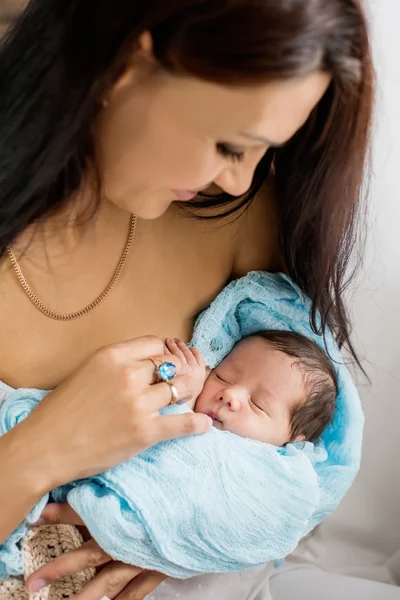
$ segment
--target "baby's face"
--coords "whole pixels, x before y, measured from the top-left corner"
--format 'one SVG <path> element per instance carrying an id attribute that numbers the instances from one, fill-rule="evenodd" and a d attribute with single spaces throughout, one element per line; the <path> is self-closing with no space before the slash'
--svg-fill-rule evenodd
<path id="1" fill-rule="evenodd" d="M 250 338 L 239 343 L 233 350 L 210 374 L 196 403 L 195 411 L 207 414 L 212 418 L 214 426 L 241 436 L 280 446 L 288 442 L 290 438 L 291 410 L 304 399 L 304 383 L 302 375 L 294 359 L 283 353 L 276 350 L 265 340 L 258 338 Z"/>

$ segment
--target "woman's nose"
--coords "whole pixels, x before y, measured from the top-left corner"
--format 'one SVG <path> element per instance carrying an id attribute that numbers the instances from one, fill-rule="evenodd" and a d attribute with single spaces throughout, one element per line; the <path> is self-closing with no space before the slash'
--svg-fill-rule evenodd
<path id="1" fill-rule="evenodd" d="M 214 180 L 215 184 L 229 194 L 233 196 L 240 196 L 246 193 L 249 189 L 252 183 L 254 177 L 254 173 L 257 166 L 265 152 L 265 148 L 258 151 L 254 151 L 243 159 L 243 162 L 237 163 L 225 168 Z"/>
<path id="2" fill-rule="evenodd" d="M 226 169 L 214 180 L 214 183 L 225 192 L 233 196 L 240 196 L 246 193 L 249 189 L 252 183 L 255 169 L 243 168 L 240 164 L 239 166 Z"/>

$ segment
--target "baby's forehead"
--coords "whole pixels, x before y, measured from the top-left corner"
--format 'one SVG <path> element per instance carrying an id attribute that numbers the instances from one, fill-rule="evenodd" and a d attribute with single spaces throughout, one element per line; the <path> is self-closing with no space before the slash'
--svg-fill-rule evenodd
<path id="1" fill-rule="evenodd" d="M 253 336 L 244 338 L 237 343 L 228 355 L 224 358 L 222 362 L 234 366 L 243 370 L 254 365 L 255 360 L 264 362 L 268 364 L 275 361 L 280 361 L 290 359 L 289 355 L 276 348 L 266 339 L 260 336 Z M 294 359 L 287 361 L 287 367 L 289 368 Z"/>
<path id="2" fill-rule="evenodd" d="M 287 354 L 277 349 L 268 339 L 266 339 L 259 335 L 254 335 L 242 339 L 236 344 L 230 353 L 226 358 L 240 353 L 241 356 L 247 356 L 251 353 L 256 352 L 258 354 L 270 359 L 275 358 L 281 354 Z"/>
<path id="3" fill-rule="evenodd" d="M 251 336 L 240 341 L 225 358 L 222 362 L 227 366 L 242 374 L 251 373 L 253 378 L 262 379 L 265 375 L 267 370 L 269 377 L 274 371 L 275 367 L 282 376 L 282 370 L 289 373 L 295 370 L 296 376 L 300 376 L 300 380 L 303 384 L 303 370 L 299 368 L 301 360 L 284 351 L 284 349 L 278 348 L 267 339 L 260 336 Z"/>

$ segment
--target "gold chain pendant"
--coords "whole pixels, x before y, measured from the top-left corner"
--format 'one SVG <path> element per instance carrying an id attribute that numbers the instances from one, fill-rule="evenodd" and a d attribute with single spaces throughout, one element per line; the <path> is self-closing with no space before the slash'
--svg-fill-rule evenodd
<path id="1" fill-rule="evenodd" d="M 102 293 L 93 301 L 81 310 L 71 313 L 64 314 L 55 312 L 48 308 L 44 304 L 37 296 L 31 287 L 23 274 L 11 246 L 7 246 L 7 250 L 10 261 L 22 288 L 29 299 L 39 311 L 49 318 L 60 321 L 67 321 L 76 319 L 86 315 L 102 303 L 112 290 L 116 284 L 123 270 L 131 247 L 135 236 L 137 221 L 137 217 L 132 214 L 131 219 L 129 232 L 126 244 L 116 269 L 109 283 Z"/>

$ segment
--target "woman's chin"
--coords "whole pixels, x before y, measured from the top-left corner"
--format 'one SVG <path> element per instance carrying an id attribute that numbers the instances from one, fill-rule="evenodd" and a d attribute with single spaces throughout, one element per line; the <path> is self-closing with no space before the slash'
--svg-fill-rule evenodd
<path id="1" fill-rule="evenodd" d="M 173 201 L 174 200 L 165 201 L 163 202 L 157 201 L 152 202 L 150 199 L 148 202 L 138 203 L 134 205 L 127 207 L 128 211 L 136 215 L 139 219 L 148 220 L 154 220 L 159 218 L 167 212 Z"/>
<path id="2" fill-rule="evenodd" d="M 167 212 L 174 200 L 172 193 L 144 193 L 144 191 L 136 193 L 133 190 L 128 196 L 126 192 L 118 198 L 113 196 L 111 193 L 105 196 L 110 203 L 122 210 L 135 215 L 140 219 L 147 220 L 153 220 L 157 219 Z"/>
<path id="3" fill-rule="evenodd" d="M 155 220 L 159 218 L 164 215 L 167 211 L 170 205 L 169 203 L 169 205 L 162 209 L 156 210 L 157 209 L 151 210 L 145 210 L 147 209 L 133 211 L 136 216 L 140 219 L 147 220 Z"/>

